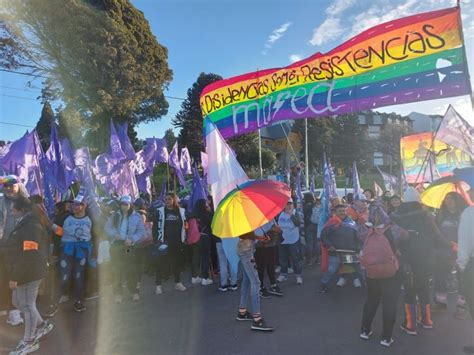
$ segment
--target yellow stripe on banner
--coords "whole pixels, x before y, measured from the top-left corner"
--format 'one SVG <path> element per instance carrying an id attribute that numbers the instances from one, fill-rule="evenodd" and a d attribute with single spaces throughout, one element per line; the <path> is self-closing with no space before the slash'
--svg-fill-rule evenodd
<path id="1" fill-rule="evenodd" d="M 404 61 L 419 58 L 450 49 L 459 47 L 463 44 L 458 29 L 456 28 L 438 35 L 445 43 L 441 46 L 441 39 L 431 38 L 428 46 L 427 38 L 405 42 L 404 38 L 397 39 L 391 38 L 389 49 L 384 52 L 383 61 L 380 57 L 382 50 L 373 51 L 369 53 L 367 49 L 370 43 L 374 43 L 378 40 L 375 39 L 363 47 L 350 48 L 340 53 L 335 53 L 329 56 L 324 56 L 306 63 L 299 67 L 281 69 L 268 75 L 254 79 L 242 81 L 211 91 L 201 97 L 201 104 L 205 103 L 205 97 L 211 97 L 222 101 L 222 97 L 228 97 L 232 93 L 232 102 L 224 105 L 212 112 L 216 112 L 230 104 L 244 103 L 280 90 L 312 82 L 325 81 L 359 75 L 376 69 L 398 63 L 402 66 Z M 387 37 L 386 34 L 380 37 Z M 347 52 L 351 54 L 346 56 Z"/>

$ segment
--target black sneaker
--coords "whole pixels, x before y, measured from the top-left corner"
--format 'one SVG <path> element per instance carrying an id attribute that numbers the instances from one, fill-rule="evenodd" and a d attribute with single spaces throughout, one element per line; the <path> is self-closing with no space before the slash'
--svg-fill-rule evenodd
<path id="1" fill-rule="evenodd" d="M 274 328 L 266 324 L 262 317 L 259 321 L 256 321 L 254 320 L 251 327 L 252 330 L 261 331 L 273 331 L 274 329 Z"/>
<path id="2" fill-rule="evenodd" d="M 231 284 L 229 288 L 233 291 L 239 290 L 238 289 L 238 285 L 236 284 L 232 285 Z"/>
<path id="3" fill-rule="evenodd" d="M 224 285 L 224 286 L 221 285 L 218 289 L 219 291 L 224 292 L 228 291 L 229 287 L 228 285 Z"/>
<path id="4" fill-rule="evenodd" d="M 275 295 L 281 297 L 284 295 L 280 289 L 278 285 L 274 285 L 270 287 L 268 292 L 273 295 Z"/>
<path id="5" fill-rule="evenodd" d="M 236 319 L 238 321 L 253 321 L 253 318 L 251 314 L 247 311 L 243 314 L 242 315 L 239 311 Z"/>
<path id="6" fill-rule="evenodd" d="M 266 289 L 267 288 L 261 288 L 259 293 L 261 298 L 266 299 L 271 298 L 270 294 L 269 293 Z"/>
<path id="7" fill-rule="evenodd" d="M 322 284 L 318 290 L 317 291 L 318 293 L 322 293 L 323 294 L 328 292 L 328 288 L 327 285 Z"/>
<path id="8" fill-rule="evenodd" d="M 78 312 L 79 313 L 86 311 L 86 307 L 84 305 L 81 301 L 76 301 L 73 306 L 74 311 Z"/>

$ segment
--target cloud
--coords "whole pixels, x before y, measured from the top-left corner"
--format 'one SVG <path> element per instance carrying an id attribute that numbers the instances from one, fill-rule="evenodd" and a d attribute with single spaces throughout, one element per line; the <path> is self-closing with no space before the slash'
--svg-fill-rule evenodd
<path id="1" fill-rule="evenodd" d="M 334 3 L 329 6 L 326 10 L 326 14 L 331 16 L 334 17 L 341 14 L 343 12 L 354 5 L 355 4 L 355 0 L 336 0 Z"/>
<path id="2" fill-rule="evenodd" d="M 313 30 L 313 35 L 309 43 L 314 46 L 318 46 L 339 38 L 344 32 L 343 27 L 339 18 L 329 17 L 318 27 Z"/>
<path id="3" fill-rule="evenodd" d="M 262 54 L 266 55 L 268 51 L 271 47 L 272 49 L 273 44 L 279 40 L 283 37 L 285 33 L 292 24 L 292 22 L 287 22 L 283 24 L 278 28 L 272 31 L 272 32 L 268 38 L 264 46 L 264 51 L 263 49 Z"/>
<path id="4" fill-rule="evenodd" d="M 325 19 L 318 27 L 314 28 L 312 37 L 309 42 L 312 46 L 318 46 L 337 39 L 344 33 L 345 29 L 341 21 L 341 16 L 343 12 L 352 7 L 356 4 L 356 0 L 335 0 L 331 5 L 326 8 L 325 12 L 327 16 Z"/>
<path id="5" fill-rule="evenodd" d="M 289 58 L 290 62 L 292 63 L 297 62 L 303 59 L 301 55 L 297 54 L 291 54 Z"/>

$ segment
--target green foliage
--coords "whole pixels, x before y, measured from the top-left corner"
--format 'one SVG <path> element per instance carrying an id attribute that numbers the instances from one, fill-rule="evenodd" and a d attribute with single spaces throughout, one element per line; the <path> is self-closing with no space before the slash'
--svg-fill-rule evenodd
<path id="1" fill-rule="evenodd" d="M 41 145 L 44 151 L 46 151 L 50 144 L 50 139 L 52 123 L 55 121 L 54 113 L 49 102 L 45 102 L 43 106 L 40 118 L 37 123 L 35 128 L 39 137 Z"/>
<path id="2" fill-rule="evenodd" d="M 82 128 L 90 146 L 103 150 L 107 146 L 109 133 L 108 123 L 111 117 L 117 123 L 128 121 L 132 129 L 138 123 L 154 120 L 167 113 L 168 105 L 163 93 L 172 78 L 172 72 L 167 65 L 167 49 L 157 42 L 144 15 L 126 0 L 91 0 L 87 1 L 69 0 L 27 0 L 23 1 L 5 0 L 1 16 L 8 29 L 1 34 L 18 44 L 22 48 L 28 48 L 28 53 L 17 52 L 23 58 L 15 63 L 29 63 L 21 68 L 48 76 L 45 85 L 50 93 L 54 93 L 57 99 L 61 99 L 70 111 L 76 111 L 84 119 Z M 7 59 L 13 64 L 15 58 L 10 55 Z"/>
<path id="3" fill-rule="evenodd" d="M 222 79 L 222 77 L 216 74 L 210 73 L 201 73 L 196 81 L 188 90 L 186 100 L 181 104 L 181 108 L 172 122 L 175 127 L 180 128 L 179 137 L 180 146 L 187 146 L 191 156 L 195 161 L 200 161 L 200 152 L 204 150 L 204 143 L 202 135 L 203 123 L 203 119 L 200 107 L 199 99 L 202 91 L 206 86 L 214 82 Z"/>
<path id="4" fill-rule="evenodd" d="M 166 141 L 168 151 L 171 151 L 177 139 L 172 129 L 169 129 L 165 131 L 164 137 Z"/>

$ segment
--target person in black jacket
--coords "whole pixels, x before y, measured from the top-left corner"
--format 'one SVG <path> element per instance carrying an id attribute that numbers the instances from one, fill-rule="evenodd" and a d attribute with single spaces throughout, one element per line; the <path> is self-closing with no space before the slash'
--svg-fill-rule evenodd
<path id="1" fill-rule="evenodd" d="M 390 217 L 393 222 L 408 232 L 408 238 L 400 244 L 401 259 L 400 260 L 405 292 L 404 300 L 405 306 L 405 320 L 401 327 L 403 331 L 410 335 L 417 335 L 417 297 L 420 305 L 422 318 L 421 325 L 424 329 L 433 329 L 433 324 L 431 314 L 429 280 L 434 270 L 435 252 L 435 248 L 449 250 L 450 244 L 444 237 L 436 225 L 434 219 L 428 212 L 424 211 L 420 202 L 420 195 L 414 188 L 410 187 L 406 191 L 404 195 L 404 202 Z"/>
<path id="2" fill-rule="evenodd" d="M 13 291 L 12 302 L 24 315 L 25 321 L 25 330 L 23 339 L 10 354 L 20 354 L 32 352 L 39 348 L 39 339 L 53 329 L 52 323 L 43 321 L 36 307 L 36 300 L 41 280 L 46 277 L 48 252 L 45 235 L 46 231 L 40 222 L 38 215 L 34 213 L 32 203 L 23 197 L 14 201 L 12 211 L 16 220 L 16 224 L 4 245 L 6 251 L 9 279 L 9 287 Z"/>

